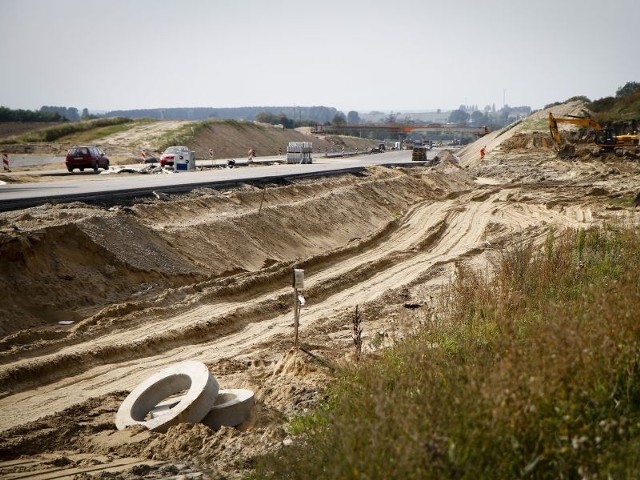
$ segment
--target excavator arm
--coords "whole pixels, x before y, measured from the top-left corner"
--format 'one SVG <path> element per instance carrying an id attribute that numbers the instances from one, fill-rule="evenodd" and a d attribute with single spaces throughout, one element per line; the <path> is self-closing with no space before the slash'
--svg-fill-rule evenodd
<path id="1" fill-rule="evenodd" d="M 550 133 L 554 143 L 558 148 L 561 144 L 561 139 L 558 128 L 557 121 L 551 112 L 549 112 L 548 119 Z"/>
<path id="2" fill-rule="evenodd" d="M 603 128 L 597 121 L 590 117 L 577 117 L 573 116 L 561 117 L 554 117 L 552 113 L 549 113 L 548 120 L 551 136 L 556 147 L 559 151 L 568 146 L 564 144 L 558 130 L 558 123 L 567 123 L 591 129 L 595 131 L 595 142 L 599 147 L 601 151 L 609 151 L 624 152 L 625 150 L 638 152 L 640 149 L 638 133 L 629 134 L 616 136 L 611 128 Z"/>
<path id="3" fill-rule="evenodd" d="M 562 143 L 558 128 L 558 123 L 566 123 L 580 126 L 594 130 L 597 136 L 602 129 L 602 126 L 597 121 L 590 117 L 579 117 L 575 116 L 559 117 L 555 117 L 550 111 L 549 113 L 548 122 L 551 136 L 556 146 L 560 147 Z"/>

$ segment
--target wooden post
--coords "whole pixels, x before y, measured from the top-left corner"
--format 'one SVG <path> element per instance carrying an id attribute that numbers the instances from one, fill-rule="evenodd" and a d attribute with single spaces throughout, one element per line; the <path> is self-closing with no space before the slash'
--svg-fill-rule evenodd
<path id="1" fill-rule="evenodd" d="M 304 289 L 304 270 L 294 268 L 293 271 L 294 304 L 294 345 L 297 351 L 299 348 L 299 329 L 300 307 L 299 290 Z"/>
<path id="2" fill-rule="evenodd" d="M 297 350 L 299 347 L 299 308 L 298 293 L 298 289 L 294 287 L 294 336 L 295 334 L 294 341 L 294 346 Z"/>

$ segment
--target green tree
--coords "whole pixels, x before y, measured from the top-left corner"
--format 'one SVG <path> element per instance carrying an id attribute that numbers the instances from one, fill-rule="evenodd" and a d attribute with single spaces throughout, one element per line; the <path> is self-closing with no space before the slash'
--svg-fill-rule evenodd
<path id="1" fill-rule="evenodd" d="M 470 116 L 471 121 L 473 125 L 477 126 L 486 125 L 488 122 L 488 116 L 477 110 L 475 110 Z"/>
<path id="2" fill-rule="evenodd" d="M 615 98 L 611 96 L 607 96 L 609 97 L 605 97 L 595 100 L 589 104 L 589 109 L 592 111 L 597 113 L 606 112 L 610 110 L 615 106 L 616 102 Z"/>
<path id="3" fill-rule="evenodd" d="M 295 127 L 295 123 L 293 119 L 288 118 L 285 113 L 281 113 L 277 115 L 273 113 L 264 111 L 256 114 L 256 121 L 263 123 L 267 123 L 273 125 L 283 125 L 284 128 L 290 129 Z"/>
<path id="4" fill-rule="evenodd" d="M 350 124 L 356 125 L 360 123 L 360 119 L 359 115 L 357 111 L 349 111 L 347 115 L 347 123 Z"/>
<path id="5" fill-rule="evenodd" d="M 5 122 L 57 122 L 65 120 L 58 112 L 47 112 L 27 110 L 19 109 L 13 110 L 3 106 L 0 106 L 0 121 Z"/>
<path id="6" fill-rule="evenodd" d="M 348 122 L 343 112 L 337 112 L 334 116 L 332 120 L 332 124 L 335 125 L 344 125 Z"/>
<path id="7" fill-rule="evenodd" d="M 58 113 L 62 117 L 70 121 L 76 121 L 80 120 L 80 116 L 77 108 L 73 107 L 53 106 L 43 106 L 40 108 L 40 112 L 45 113 Z"/>
<path id="8" fill-rule="evenodd" d="M 283 113 L 282 112 L 278 118 L 279 122 L 279 124 L 283 125 L 283 127 L 287 129 L 291 129 L 295 127 L 295 122 L 294 120 L 289 118 Z"/>
<path id="9" fill-rule="evenodd" d="M 459 110 L 455 110 L 450 113 L 448 121 L 451 123 L 457 123 L 459 124 L 466 123 L 469 118 L 469 114 L 462 110 L 463 109 L 457 109 Z"/>
<path id="10" fill-rule="evenodd" d="M 636 82 L 627 82 L 624 86 L 619 88 L 616 92 L 616 97 L 621 98 L 619 97 L 624 97 L 629 96 L 639 91 L 640 91 L 640 83 Z"/>
<path id="11" fill-rule="evenodd" d="M 261 122 L 259 123 L 277 124 L 279 121 L 278 117 L 274 114 L 270 112 L 261 112 L 256 115 L 256 121 Z"/>

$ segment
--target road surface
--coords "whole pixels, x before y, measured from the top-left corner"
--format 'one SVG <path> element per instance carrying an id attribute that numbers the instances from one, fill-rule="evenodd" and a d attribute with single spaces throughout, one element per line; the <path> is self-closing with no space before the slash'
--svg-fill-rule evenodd
<path id="1" fill-rule="evenodd" d="M 53 201 L 101 201 L 105 202 L 132 197 L 150 195 L 153 190 L 174 193 L 190 191 L 195 188 L 235 184 L 239 182 L 281 178 L 297 176 L 313 176 L 330 173 L 349 171 L 357 171 L 372 165 L 415 165 L 423 162 L 411 162 L 411 151 L 388 151 L 383 154 L 370 154 L 351 157 L 333 158 L 316 157 L 313 164 L 273 164 L 274 157 L 259 159 L 249 168 L 207 168 L 211 161 L 199 161 L 200 171 L 169 174 L 116 174 L 111 170 L 97 174 L 93 172 L 76 173 L 77 179 L 46 182 L 20 183 L 0 185 L 0 211 L 14 210 L 42 204 Z M 65 171 L 38 172 L 48 175 L 63 175 Z M 237 160 L 237 166 L 246 167 L 246 160 Z M 436 156 L 436 151 L 431 151 L 430 158 Z M 223 161 L 218 160 L 218 166 L 224 165 Z"/>

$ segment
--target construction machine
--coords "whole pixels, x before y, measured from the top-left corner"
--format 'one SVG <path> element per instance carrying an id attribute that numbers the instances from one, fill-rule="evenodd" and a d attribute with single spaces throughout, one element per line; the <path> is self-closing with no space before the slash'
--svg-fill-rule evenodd
<path id="1" fill-rule="evenodd" d="M 612 129 L 608 128 L 604 128 L 594 119 L 590 117 L 580 117 L 576 116 L 556 117 L 550 112 L 548 118 L 549 128 L 554 144 L 561 154 L 567 151 L 567 145 L 563 144 L 558 128 L 558 123 L 566 123 L 588 128 L 593 130 L 595 134 L 595 142 L 599 147 L 600 151 L 605 152 L 615 152 L 621 155 L 626 151 L 638 151 L 638 133 L 615 136 Z"/>
<path id="2" fill-rule="evenodd" d="M 629 152 L 637 154 L 640 153 L 640 139 L 638 133 L 633 134 L 627 134 L 619 135 L 615 136 L 615 143 L 612 148 L 616 154 L 620 155 L 624 155 L 624 153 Z"/>

